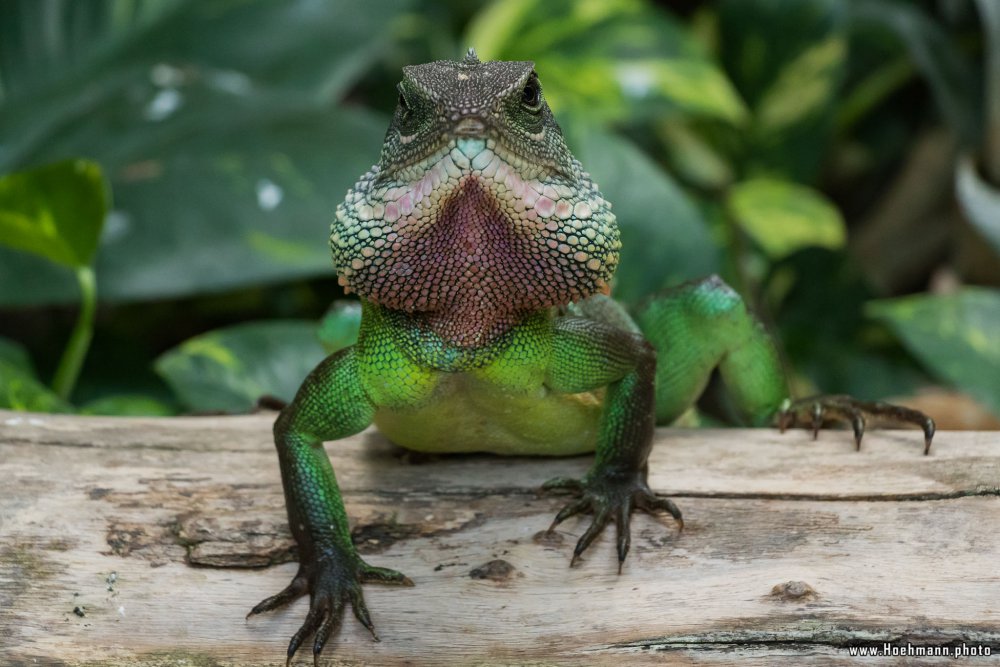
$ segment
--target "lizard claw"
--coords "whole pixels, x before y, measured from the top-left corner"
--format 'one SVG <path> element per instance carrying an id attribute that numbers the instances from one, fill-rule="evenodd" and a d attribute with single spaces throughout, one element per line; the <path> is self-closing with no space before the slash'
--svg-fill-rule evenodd
<path id="1" fill-rule="evenodd" d="M 895 424 L 906 423 L 914 424 L 921 427 L 924 433 L 924 455 L 929 454 L 936 426 L 934 420 L 920 411 L 884 402 L 866 402 L 844 395 L 829 395 L 805 398 L 793 401 L 787 400 L 778 412 L 776 418 L 778 426 L 781 432 L 800 423 L 808 423 L 812 430 L 814 441 L 827 418 L 851 423 L 854 435 L 856 450 L 860 450 L 863 437 L 869 419 Z"/>
<path id="2" fill-rule="evenodd" d="M 594 517 L 586 530 L 576 543 L 569 567 L 575 566 L 585 551 L 612 520 L 616 523 L 616 543 L 619 575 L 631 546 L 630 521 L 632 513 L 637 509 L 652 513 L 662 510 L 668 512 L 683 529 L 683 519 L 680 511 L 672 501 L 656 496 L 646 484 L 644 473 L 625 473 L 590 473 L 582 480 L 566 480 L 560 477 L 545 485 L 543 489 L 575 489 L 579 498 L 563 507 L 556 516 L 548 530 L 552 531 L 562 522 L 568 518 L 581 513 L 593 513 Z"/>
<path id="3" fill-rule="evenodd" d="M 282 607 L 307 593 L 310 597 L 310 608 L 302 625 L 290 640 L 286 655 L 286 667 L 291 664 L 292 659 L 304 641 L 313 636 L 312 652 L 315 666 L 319 664 L 320 655 L 328 641 L 341 626 L 345 607 L 350 604 L 357 619 L 371 634 L 374 641 L 380 641 L 375 629 L 361 589 L 362 583 L 374 582 L 410 586 L 414 583 L 402 574 L 393 570 L 368 565 L 355 554 L 351 553 L 302 562 L 296 575 L 285 589 L 257 604 L 249 613 L 247 617 Z"/>

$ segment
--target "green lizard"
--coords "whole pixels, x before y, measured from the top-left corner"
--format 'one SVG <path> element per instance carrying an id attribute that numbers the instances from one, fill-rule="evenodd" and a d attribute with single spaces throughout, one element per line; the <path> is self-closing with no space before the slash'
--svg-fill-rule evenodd
<path id="1" fill-rule="evenodd" d="M 783 425 L 810 414 L 817 427 L 825 413 L 852 421 L 859 445 L 866 414 L 919 423 L 929 448 L 934 422 L 920 413 L 884 404 L 862 404 L 841 396 L 791 403 L 773 343 L 734 291 L 716 277 L 684 285 L 652 301 L 634 319 L 605 294 L 619 258 L 619 234 L 611 207 L 569 150 L 546 103 L 532 62 L 480 62 L 472 50 L 461 62 L 442 61 L 405 68 L 397 106 L 378 163 L 355 184 L 337 210 L 329 241 L 341 285 L 361 298 L 363 315 L 357 344 L 327 357 L 308 377 L 273 425 L 290 525 L 299 547 L 300 568 L 288 588 L 258 604 L 249 614 L 275 609 L 308 592 L 311 609 L 287 648 L 289 662 L 303 641 L 314 635 L 313 654 L 317 658 L 350 604 L 358 620 L 378 639 L 361 591 L 363 582 L 413 585 L 402 573 L 366 564 L 355 551 L 336 478 L 321 443 L 357 433 L 373 423 L 396 444 L 424 452 L 482 451 L 515 455 L 565 455 L 596 451 L 594 464 L 583 479 L 553 479 L 545 488 L 569 490 L 580 497 L 559 511 L 551 527 L 580 512 L 595 515 L 574 549 L 571 566 L 611 520 L 616 524 L 619 572 L 629 550 L 632 511 L 665 511 L 683 526 L 679 508 L 647 487 L 647 464 L 655 423 L 671 423 L 695 402 L 716 367 L 750 423 L 764 424 L 779 414 Z"/>

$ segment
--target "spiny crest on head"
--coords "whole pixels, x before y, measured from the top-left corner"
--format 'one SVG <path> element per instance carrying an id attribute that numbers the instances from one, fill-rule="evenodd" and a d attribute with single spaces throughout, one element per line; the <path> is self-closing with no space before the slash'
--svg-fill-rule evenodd
<path id="1" fill-rule="evenodd" d="M 472 66 L 479 65 L 480 61 L 474 47 L 470 47 L 467 51 L 464 59 L 461 64 L 468 66 Z"/>

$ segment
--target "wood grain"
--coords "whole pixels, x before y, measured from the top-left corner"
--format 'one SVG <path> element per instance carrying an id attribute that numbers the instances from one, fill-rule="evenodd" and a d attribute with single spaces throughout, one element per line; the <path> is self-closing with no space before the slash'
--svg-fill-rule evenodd
<path id="1" fill-rule="evenodd" d="M 356 541 L 369 562 L 401 570 L 415 580 L 415 588 L 366 587 L 366 597 L 383 641 L 375 644 L 350 615 L 326 654 L 327 664 L 425 665 L 524 664 L 830 664 L 850 661 L 847 645 L 868 642 L 983 644 L 1000 654 L 1000 574 L 1000 432 L 940 432 L 930 457 L 921 456 L 921 435 L 914 430 L 870 433 L 858 454 L 847 432 L 825 432 L 815 444 L 803 431 L 663 429 L 651 460 L 651 486 L 680 505 L 687 525 L 681 535 L 669 520 L 641 515 L 633 520 L 633 547 L 622 576 L 617 576 L 611 529 L 597 541 L 577 568 L 568 568 L 569 556 L 586 520 L 570 520 L 553 536 L 543 532 L 565 499 L 535 494 L 546 478 L 585 472 L 590 458 L 414 457 L 370 431 L 328 447 L 355 529 Z M 0 413 L 0 665 L 281 665 L 287 642 L 306 612 L 304 600 L 283 611 L 244 621 L 250 606 L 286 585 L 296 568 L 270 429 L 273 415 L 159 419 L 90 418 Z M 891 658 L 867 659 L 864 664 L 897 664 Z"/>

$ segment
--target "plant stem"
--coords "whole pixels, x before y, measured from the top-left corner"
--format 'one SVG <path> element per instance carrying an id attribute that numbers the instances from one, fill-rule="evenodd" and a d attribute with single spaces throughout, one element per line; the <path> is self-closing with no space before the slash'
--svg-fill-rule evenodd
<path id="1" fill-rule="evenodd" d="M 69 400 L 76 383 L 93 336 L 95 310 L 97 301 L 95 276 L 92 268 L 88 266 L 76 268 L 76 276 L 81 292 L 81 308 L 80 313 L 53 379 L 53 389 L 63 400 Z"/>

